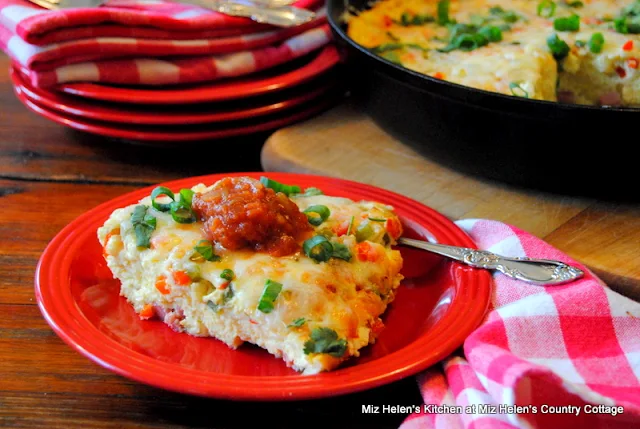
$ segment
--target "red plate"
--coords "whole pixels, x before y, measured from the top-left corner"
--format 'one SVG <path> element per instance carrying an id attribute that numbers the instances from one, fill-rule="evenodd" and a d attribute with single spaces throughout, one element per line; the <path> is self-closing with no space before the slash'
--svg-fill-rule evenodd
<path id="1" fill-rule="evenodd" d="M 176 142 L 210 140 L 241 136 L 277 129 L 303 120 L 313 116 L 331 107 L 343 97 L 343 93 L 334 91 L 319 97 L 296 109 L 294 113 L 275 116 L 271 115 L 258 120 L 248 120 L 235 122 L 231 124 L 198 125 L 184 126 L 172 126 L 162 127 L 147 125 L 115 124 L 76 117 L 51 110 L 26 98 L 23 87 L 17 86 L 14 89 L 19 100 L 29 109 L 57 123 L 79 130 L 109 137 L 145 142 Z"/>
<path id="2" fill-rule="evenodd" d="M 301 84 L 326 72 L 337 64 L 340 59 L 336 49 L 332 44 L 307 58 L 305 63 L 297 68 L 283 73 L 279 67 L 280 74 L 274 75 L 275 70 L 240 79 L 232 79 L 217 83 L 175 87 L 171 89 L 163 88 L 153 88 L 145 89 L 110 86 L 91 83 L 78 83 L 59 85 L 56 89 L 66 93 L 87 98 L 133 104 L 184 104 L 210 102 L 238 99 L 275 92 Z"/>
<path id="3" fill-rule="evenodd" d="M 27 99 L 43 107 L 68 115 L 101 121 L 131 124 L 132 122 L 145 125 L 168 125 L 207 124 L 253 118 L 285 111 L 319 97 L 338 85 L 333 80 L 324 80 L 298 88 L 269 96 L 265 101 L 254 100 L 237 102 L 228 102 L 212 106 L 206 105 L 171 107 L 162 107 L 122 105 L 116 105 L 100 101 L 95 102 L 40 89 L 31 86 L 15 68 L 10 70 L 10 75 L 15 86 L 20 89 Z"/>
<path id="4" fill-rule="evenodd" d="M 120 197 L 99 206 L 79 217 L 61 231 L 48 245 L 39 262 L 35 280 L 36 297 L 42 313 L 55 332 L 68 344 L 100 365 L 128 378 L 164 389 L 203 396 L 241 400 L 296 400 L 325 397 L 359 391 L 388 383 L 414 374 L 436 363 L 457 349 L 482 320 L 488 305 L 492 280 L 489 273 L 445 260 L 422 251 L 403 249 L 405 278 L 394 301 L 383 317 L 386 327 L 375 344 L 364 349 L 362 355 L 336 371 L 310 376 L 303 376 L 286 367 L 283 361 L 254 346 L 245 345 L 233 351 L 220 341 L 210 338 L 199 338 L 175 332 L 159 321 L 142 321 L 119 293 L 119 282 L 114 280 L 103 259 L 96 231 L 115 209 L 135 203 L 152 192 L 153 186 Z M 434 239 L 445 244 L 475 247 L 470 238 L 443 215 L 415 201 L 394 193 L 359 183 L 316 176 L 275 173 L 266 173 L 270 178 L 286 183 L 319 187 L 327 194 L 355 199 L 374 200 L 393 205 L 404 223 L 407 237 Z M 229 174 L 184 179 L 162 184 L 174 190 L 201 183 L 210 184 Z M 259 178 L 260 173 L 238 173 L 230 175 L 247 175 Z"/>

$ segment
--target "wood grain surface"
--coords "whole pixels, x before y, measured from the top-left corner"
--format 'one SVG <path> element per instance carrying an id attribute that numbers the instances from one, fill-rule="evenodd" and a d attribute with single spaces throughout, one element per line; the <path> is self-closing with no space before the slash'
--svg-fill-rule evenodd
<path id="1" fill-rule="evenodd" d="M 384 387 L 361 393 L 323 400 L 279 403 L 231 402 L 193 397 L 169 392 L 139 384 L 114 374 L 77 353 L 59 339 L 44 320 L 35 302 L 33 281 L 37 261 L 49 241 L 74 218 L 101 203 L 141 186 L 178 178 L 227 171 L 255 171 L 260 169 L 260 148 L 267 136 L 184 145 L 172 150 L 132 145 L 70 130 L 35 115 L 22 106 L 13 94 L 9 80 L 7 58 L 0 53 L 0 229 L 0 428 L 249 428 L 268 427 L 275 422 L 282 428 L 367 428 L 371 427 L 396 428 L 404 418 L 404 414 L 362 415 L 362 404 L 380 405 L 389 404 L 413 405 L 421 402 L 415 379 L 411 377 Z"/>
<path id="2" fill-rule="evenodd" d="M 384 132 L 365 115 L 346 103 L 309 121 L 279 130 L 270 137 L 263 148 L 262 157 L 263 168 L 268 171 L 302 172 L 332 176 L 376 185 L 413 198 L 443 213 L 451 219 L 482 218 L 499 220 L 516 226 L 544 239 L 579 261 L 585 263 L 614 289 L 636 300 L 640 300 L 640 205 L 608 203 L 566 196 L 541 193 L 466 176 L 423 157 Z"/>

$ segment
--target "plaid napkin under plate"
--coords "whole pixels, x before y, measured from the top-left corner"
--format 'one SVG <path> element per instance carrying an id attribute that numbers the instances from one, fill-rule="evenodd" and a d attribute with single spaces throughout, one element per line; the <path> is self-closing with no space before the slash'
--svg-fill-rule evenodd
<path id="1" fill-rule="evenodd" d="M 424 402 L 419 413 L 413 413 L 401 424 L 401 429 L 434 428 L 440 429 L 563 428 L 640 428 L 640 304 L 613 291 L 583 267 L 587 274 L 582 280 L 562 286 L 548 287 L 533 286 L 497 273 L 489 311 L 482 325 L 467 338 L 463 346 L 464 355 L 454 355 L 417 377 Z M 560 260 L 567 263 L 576 264 L 569 257 L 541 240 L 518 229 L 496 221 L 478 220 L 464 220 L 456 223 L 468 233 L 480 248 L 508 256 L 524 256 Z M 507 406 L 521 406 L 520 413 Z"/>

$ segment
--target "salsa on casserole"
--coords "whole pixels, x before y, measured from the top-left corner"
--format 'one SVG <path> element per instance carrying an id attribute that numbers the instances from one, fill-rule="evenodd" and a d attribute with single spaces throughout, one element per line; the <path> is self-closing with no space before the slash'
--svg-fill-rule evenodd
<path id="1" fill-rule="evenodd" d="M 235 349 L 246 341 L 264 348 L 298 371 L 309 374 L 333 369 L 350 357 L 359 355 L 359 350 L 373 342 L 383 327 L 380 317 L 394 297 L 401 280 L 402 259 L 399 252 L 391 248 L 402 232 L 402 226 L 392 207 L 378 203 L 327 196 L 318 189 L 285 185 L 266 178 L 231 177 L 223 179 L 208 187 L 202 184 L 177 192 L 160 186 L 137 204 L 116 210 L 97 232 L 107 264 L 121 284 L 121 292 L 143 319 L 159 318 L 176 331 L 198 336 L 213 336 Z"/>
<path id="2" fill-rule="evenodd" d="M 640 0 L 440 0 L 382 0 L 373 4 L 371 9 L 347 16 L 348 34 L 355 42 L 390 61 L 422 74 L 471 87 L 518 97 L 592 105 L 615 105 L 640 106 L 640 82 L 638 70 L 640 58 Z"/>

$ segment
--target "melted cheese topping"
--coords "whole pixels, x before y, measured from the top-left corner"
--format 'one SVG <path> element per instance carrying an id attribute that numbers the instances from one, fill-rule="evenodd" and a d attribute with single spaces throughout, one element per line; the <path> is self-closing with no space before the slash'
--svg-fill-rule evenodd
<path id="1" fill-rule="evenodd" d="M 355 16 L 347 16 L 348 34 L 354 41 L 367 48 L 374 49 L 399 45 L 399 49 L 389 49 L 378 54 L 417 72 L 463 85 L 494 92 L 550 101 L 564 101 L 590 105 L 605 104 L 612 94 L 618 97 L 621 103 L 630 106 L 640 105 L 640 75 L 637 70 L 640 57 L 640 35 L 617 33 L 611 20 L 619 15 L 623 7 L 634 4 L 637 0 L 582 0 L 583 7 L 571 7 L 564 0 L 557 0 L 554 16 L 547 18 L 538 16 L 537 9 L 540 2 L 531 0 L 451 0 L 449 17 L 460 23 L 468 24 L 476 22 L 494 26 L 509 25 L 502 33 L 502 40 L 470 51 L 455 50 L 448 52 L 439 52 L 449 43 L 450 29 L 433 21 L 417 25 L 402 25 L 402 15 L 437 17 L 437 0 L 383 0 Z M 570 46 L 570 53 L 556 62 L 547 44 L 548 37 L 555 33 Z M 556 31 L 553 23 L 556 18 L 568 17 L 574 14 L 580 15 L 580 30 L 576 32 Z M 605 41 L 600 53 L 591 52 L 587 43 L 594 33 L 602 33 Z M 516 22 L 507 22 L 490 10 L 496 6 L 519 17 Z"/>
<path id="2" fill-rule="evenodd" d="M 135 205 L 116 210 L 98 231 L 98 237 L 104 248 L 106 260 L 115 277 L 122 282 L 121 292 L 140 314 L 150 304 L 174 330 L 197 336 L 213 336 L 235 348 L 245 341 L 259 345 L 275 355 L 284 358 L 287 364 L 307 374 L 331 369 L 350 356 L 358 356 L 358 350 L 375 340 L 376 330 L 381 324 L 379 317 L 393 299 L 402 277 L 399 272 L 403 263 L 399 253 L 390 247 L 400 230 L 399 221 L 390 207 L 370 202 L 357 203 L 347 199 L 320 195 L 292 199 L 303 210 L 312 205 L 326 205 L 331 211 L 330 217 L 315 229 L 317 233 L 333 234 L 332 241 L 345 245 L 353 255 L 350 261 L 332 258 L 327 262 L 319 263 L 300 253 L 285 257 L 277 257 L 248 250 L 232 251 L 216 246 L 215 253 L 221 257 L 219 261 L 204 261 L 195 255 L 194 246 L 205 238 L 201 222 L 182 224 L 174 222 L 170 215 L 153 209 L 149 197 L 138 203 L 149 206 L 148 213 L 156 218 L 156 226 L 147 249 L 137 247 L 131 217 Z M 339 338 L 347 340 L 346 354 L 340 358 L 322 353 L 304 354 L 304 345 L 313 329 L 322 327 L 334 330 Z M 257 307 L 268 279 L 283 284 L 271 313 L 260 312 Z M 343 234 L 350 223 L 353 232 L 362 227 L 369 231 L 367 246 L 376 256 L 375 262 L 359 255 L 355 235 Z M 232 269 L 236 276 L 231 283 L 219 277 L 224 269 Z M 187 273 L 191 280 L 186 285 L 175 272 Z M 202 193 L 210 189 L 198 184 L 193 190 Z M 301 327 L 292 327 L 293 322 L 300 319 L 306 320 Z M 394 229 L 387 232 L 387 225 L 395 225 Z"/>

